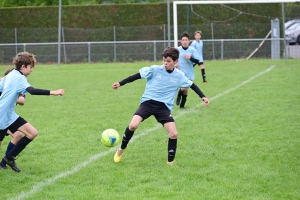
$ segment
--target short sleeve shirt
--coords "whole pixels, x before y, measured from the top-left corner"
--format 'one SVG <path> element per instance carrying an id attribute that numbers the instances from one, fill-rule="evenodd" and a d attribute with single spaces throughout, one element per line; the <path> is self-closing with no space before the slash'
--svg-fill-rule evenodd
<path id="1" fill-rule="evenodd" d="M 178 62 L 178 69 L 184 72 L 184 73 L 190 80 L 194 80 L 195 76 L 193 64 L 194 66 L 194 64 L 191 60 L 185 59 L 184 56 L 185 54 L 189 54 L 192 57 L 196 59 L 200 60 L 199 54 L 197 52 L 195 48 L 191 47 L 191 46 L 186 49 L 184 49 L 181 45 L 179 48 L 178 46 L 179 53 L 180 51 Z"/>
<path id="2" fill-rule="evenodd" d="M 194 40 L 191 44 L 190 46 L 194 47 L 198 53 L 200 57 L 200 61 L 199 59 L 200 62 L 204 62 L 203 53 L 203 41 L 201 40 L 198 41 Z"/>
<path id="3" fill-rule="evenodd" d="M 0 130 L 2 130 L 6 128 L 12 124 L 12 123 L 20 116 L 15 113 L 16 101 L 20 94 L 26 94 L 26 90 L 30 85 L 28 82 L 26 77 L 20 72 L 16 70 L 13 70 L 0 81 L 0 92 L 2 93 L 0 97 Z"/>
<path id="4" fill-rule="evenodd" d="M 141 103 L 148 100 L 154 100 L 159 102 L 163 102 L 168 108 L 171 112 L 174 105 L 174 99 L 179 87 L 180 88 L 189 88 L 193 83 L 189 78 L 184 75 L 184 73 L 176 68 L 171 73 L 167 72 L 164 66 L 159 66 L 153 65 L 155 66 L 141 68 L 139 71 L 142 79 L 147 79 L 146 87 L 141 100 Z"/>

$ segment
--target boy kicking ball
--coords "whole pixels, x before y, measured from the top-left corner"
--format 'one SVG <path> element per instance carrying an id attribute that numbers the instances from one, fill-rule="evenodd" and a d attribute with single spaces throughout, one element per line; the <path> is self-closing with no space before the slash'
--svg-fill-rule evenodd
<path id="1" fill-rule="evenodd" d="M 115 90 L 126 84 L 142 78 L 147 79 L 146 87 L 139 107 L 136 111 L 129 125 L 125 130 L 121 146 L 114 156 L 114 162 L 118 163 L 121 161 L 126 148 L 136 129 L 137 129 L 141 122 L 153 115 L 158 122 L 162 124 L 169 136 L 168 145 L 168 151 L 167 164 L 174 165 L 177 146 L 177 138 L 178 134 L 174 119 L 171 114 L 172 109 L 174 105 L 174 98 L 179 88 L 192 88 L 199 96 L 205 104 L 205 107 L 209 105 L 209 100 L 202 92 L 197 85 L 192 82 L 189 78 L 185 76 L 183 72 L 174 67 L 178 63 L 179 52 L 177 48 L 169 47 L 163 51 L 163 65 L 159 66 L 154 66 L 141 68 L 138 73 L 118 82 L 113 83 L 112 88 Z"/>

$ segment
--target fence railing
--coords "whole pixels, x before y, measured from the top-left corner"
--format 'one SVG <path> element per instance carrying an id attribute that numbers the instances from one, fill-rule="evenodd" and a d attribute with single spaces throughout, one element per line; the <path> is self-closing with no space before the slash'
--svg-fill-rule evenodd
<path id="1" fill-rule="evenodd" d="M 151 40 L 147 41 L 129 41 L 85 42 L 64 42 L 60 43 L 60 57 L 61 63 L 85 63 L 108 62 L 123 62 L 146 61 L 156 61 L 162 59 L 162 52 L 168 45 L 169 40 Z M 260 38 L 255 39 L 228 39 L 202 40 L 204 44 L 204 60 L 243 59 L 248 57 L 259 45 L 264 39 Z M 49 43 L 18 43 L 0 44 L 0 63 L 4 64 L 11 63 L 13 58 L 18 52 L 27 51 L 35 54 L 39 63 L 58 63 L 58 47 L 59 43 L 55 42 Z M 271 58 L 271 43 L 272 39 L 266 39 L 264 43 L 253 56 L 253 58 Z M 297 53 L 291 53 L 289 46 L 287 49 L 287 57 L 300 55 L 300 45 L 296 45 L 293 51 Z M 281 57 L 284 57 L 285 49 L 283 43 L 283 39 L 280 39 L 282 45 L 279 50 Z M 174 44 L 172 40 L 170 44 Z"/>

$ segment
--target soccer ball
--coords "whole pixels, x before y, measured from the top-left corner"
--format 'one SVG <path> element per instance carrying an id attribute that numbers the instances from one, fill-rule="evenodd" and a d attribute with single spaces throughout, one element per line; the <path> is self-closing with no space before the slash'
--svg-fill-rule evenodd
<path id="1" fill-rule="evenodd" d="M 113 147 L 117 145 L 120 141 L 120 136 L 118 132 L 116 130 L 112 129 L 106 129 L 106 130 L 102 132 L 101 136 L 101 140 L 102 144 L 106 146 L 107 147 Z"/>

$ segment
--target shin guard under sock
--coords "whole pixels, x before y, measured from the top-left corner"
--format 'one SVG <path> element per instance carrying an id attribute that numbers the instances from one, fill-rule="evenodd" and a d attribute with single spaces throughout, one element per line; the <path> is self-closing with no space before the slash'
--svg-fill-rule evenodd
<path id="1" fill-rule="evenodd" d="M 29 143 L 33 140 L 31 140 L 25 136 L 21 138 L 21 139 L 16 145 L 6 156 L 10 161 L 13 157 L 16 157 Z"/>
<path id="2" fill-rule="evenodd" d="M 9 153 L 16 145 L 11 142 L 10 142 L 7 147 L 7 149 L 5 155 Z"/>
<path id="3" fill-rule="evenodd" d="M 187 98 L 187 95 L 184 95 L 183 93 L 182 98 L 180 105 L 180 108 L 184 108 Z"/>
<path id="4" fill-rule="evenodd" d="M 172 162 L 175 158 L 177 146 L 177 139 L 173 139 L 169 138 L 168 145 L 168 162 Z"/>
<path id="5" fill-rule="evenodd" d="M 203 80 L 203 82 L 206 82 L 206 78 L 205 69 L 201 69 L 202 76 Z"/>
<path id="6" fill-rule="evenodd" d="M 122 144 L 121 145 L 121 149 L 125 149 L 126 148 L 129 141 L 132 137 L 134 133 L 134 131 L 130 131 L 128 127 L 127 127 L 123 136 Z"/>

